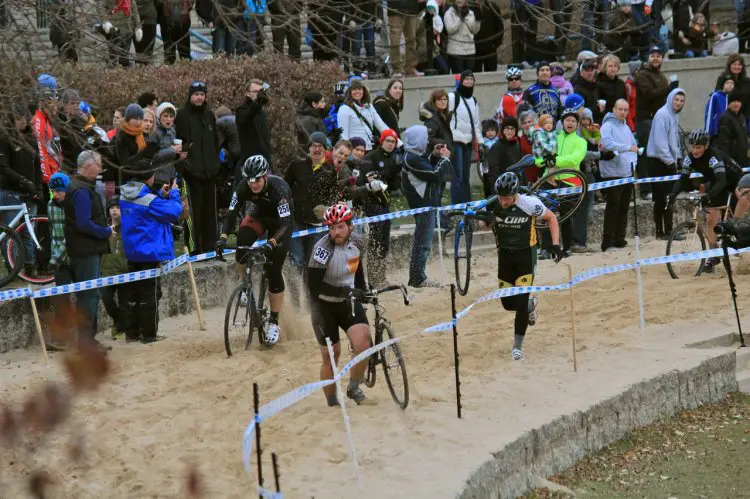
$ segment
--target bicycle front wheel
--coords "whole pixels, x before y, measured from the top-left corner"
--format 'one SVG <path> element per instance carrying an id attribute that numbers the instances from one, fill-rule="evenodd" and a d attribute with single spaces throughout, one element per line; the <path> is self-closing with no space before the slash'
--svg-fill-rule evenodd
<path id="1" fill-rule="evenodd" d="M 567 169 L 560 169 L 545 175 L 531 186 L 531 194 L 539 198 L 546 207 L 554 213 L 560 224 L 574 215 L 583 204 L 588 188 L 588 183 L 583 175 L 579 170 Z M 546 227 L 547 223 L 537 216 L 536 221 L 536 227 Z M 559 178 L 565 176 L 564 181 Z"/>
<path id="2" fill-rule="evenodd" d="M 468 292 L 470 281 L 471 259 L 471 249 L 473 234 L 473 230 L 471 224 L 465 220 L 461 220 L 458 225 L 455 235 L 454 254 L 455 278 L 458 292 L 461 296 L 465 296 Z"/>
<path id="3" fill-rule="evenodd" d="M 1 243 L 6 250 L 2 251 L 2 261 L 0 264 L 0 287 L 3 287 L 10 283 L 18 274 L 24 263 L 25 257 L 25 252 L 18 234 L 10 228 L 4 225 L 0 225 L 0 237 L 3 239 Z M 9 258 L 8 247 L 16 247 L 13 251 L 14 255 L 13 259 Z"/>
<path id="4" fill-rule="evenodd" d="M 408 380 L 403 357 L 398 343 L 393 343 L 381 351 L 381 362 L 388 387 L 394 401 L 399 405 L 402 410 L 408 406 L 409 399 Z M 380 326 L 387 335 L 388 339 L 393 339 L 395 336 L 391 324 L 387 321 L 383 321 Z"/>
<path id="5" fill-rule="evenodd" d="M 684 254 L 706 250 L 707 246 L 705 236 L 700 225 L 693 220 L 681 224 L 672 230 L 666 248 L 666 255 L 668 256 Z M 706 258 L 696 260 L 689 260 L 666 263 L 669 274 L 673 279 L 677 279 L 681 277 L 700 276 L 706 262 Z"/>
<path id="6" fill-rule="evenodd" d="M 32 284 L 44 285 L 54 282 L 54 274 L 48 271 L 47 268 L 50 256 L 49 250 L 50 246 L 50 225 L 47 217 L 31 217 L 30 220 L 34 233 L 41 246 L 41 250 L 35 247 L 26 222 L 21 223 L 15 230 L 21 240 L 26 246 L 26 254 L 25 263 L 32 261 L 28 252 L 30 247 L 33 252 L 34 260 L 37 265 L 38 275 L 28 274 L 22 265 L 18 275 L 21 279 Z M 9 260 L 15 259 L 17 252 L 17 246 L 10 242 L 7 248 L 7 256 Z"/>
<path id="7" fill-rule="evenodd" d="M 243 284 L 238 286 L 231 295 L 227 305 L 224 324 L 224 340 L 226 352 L 228 357 L 247 349 L 252 337 L 253 327 L 250 299 L 247 287 Z"/>

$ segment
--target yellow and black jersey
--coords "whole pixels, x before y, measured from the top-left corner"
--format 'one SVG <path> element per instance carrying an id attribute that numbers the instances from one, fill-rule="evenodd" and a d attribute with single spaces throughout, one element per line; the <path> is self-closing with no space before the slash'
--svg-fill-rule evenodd
<path id="1" fill-rule="evenodd" d="M 536 246 L 537 242 L 535 223 L 536 218 L 544 216 L 548 209 L 537 197 L 519 194 L 514 205 L 507 209 L 503 208 L 499 200 L 494 203 L 493 211 L 494 217 L 493 229 L 496 239 L 498 249 L 513 250 L 520 250 Z"/>

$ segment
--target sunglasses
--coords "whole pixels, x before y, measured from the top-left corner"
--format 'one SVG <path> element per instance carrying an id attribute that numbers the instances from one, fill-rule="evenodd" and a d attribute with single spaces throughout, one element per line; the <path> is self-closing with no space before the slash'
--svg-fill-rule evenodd
<path id="1" fill-rule="evenodd" d="M 519 81 L 522 79 L 519 77 L 512 77 L 507 80 L 509 81 Z"/>

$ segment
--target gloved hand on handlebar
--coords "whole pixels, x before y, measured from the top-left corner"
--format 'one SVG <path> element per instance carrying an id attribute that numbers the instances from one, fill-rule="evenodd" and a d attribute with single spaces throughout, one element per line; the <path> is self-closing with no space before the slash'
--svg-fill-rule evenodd
<path id="1" fill-rule="evenodd" d="M 228 236 L 225 234 L 221 234 L 219 239 L 216 243 L 215 248 L 216 254 L 220 256 L 223 254 L 224 250 L 227 245 Z"/>
<path id="2" fill-rule="evenodd" d="M 270 260 L 273 254 L 273 252 L 277 244 L 275 240 L 272 238 L 266 241 L 262 247 L 264 256 L 265 256 L 266 260 Z"/>
<path id="3" fill-rule="evenodd" d="M 554 258 L 555 263 L 559 263 L 562 260 L 563 256 L 563 252 L 560 245 L 552 245 L 551 250 L 551 252 Z"/>

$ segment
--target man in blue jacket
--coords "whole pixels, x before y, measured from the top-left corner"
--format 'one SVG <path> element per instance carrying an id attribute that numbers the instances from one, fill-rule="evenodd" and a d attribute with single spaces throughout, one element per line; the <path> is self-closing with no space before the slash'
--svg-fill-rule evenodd
<path id="1" fill-rule="evenodd" d="M 178 222 L 182 211 L 182 206 L 176 180 L 172 181 L 171 186 L 165 186 L 160 192 L 154 189 L 155 170 L 148 161 L 142 160 L 137 163 L 131 180 L 120 188 L 121 229 L 124 250 L 130 273 L 158 268 L 160 262 L 174 259 L 174 245 L 171 224 Z M 158 278 L 132 282 L 129 295 L 134 302 L 130 304 L 135 312 L 133 332 L 125 339 L 129 341 L 139 340 L 143 343 L 151 343 L 164 338 L 157 336 L 158 324 L 158 302 L 160 295 L 160 282 Z"/>

